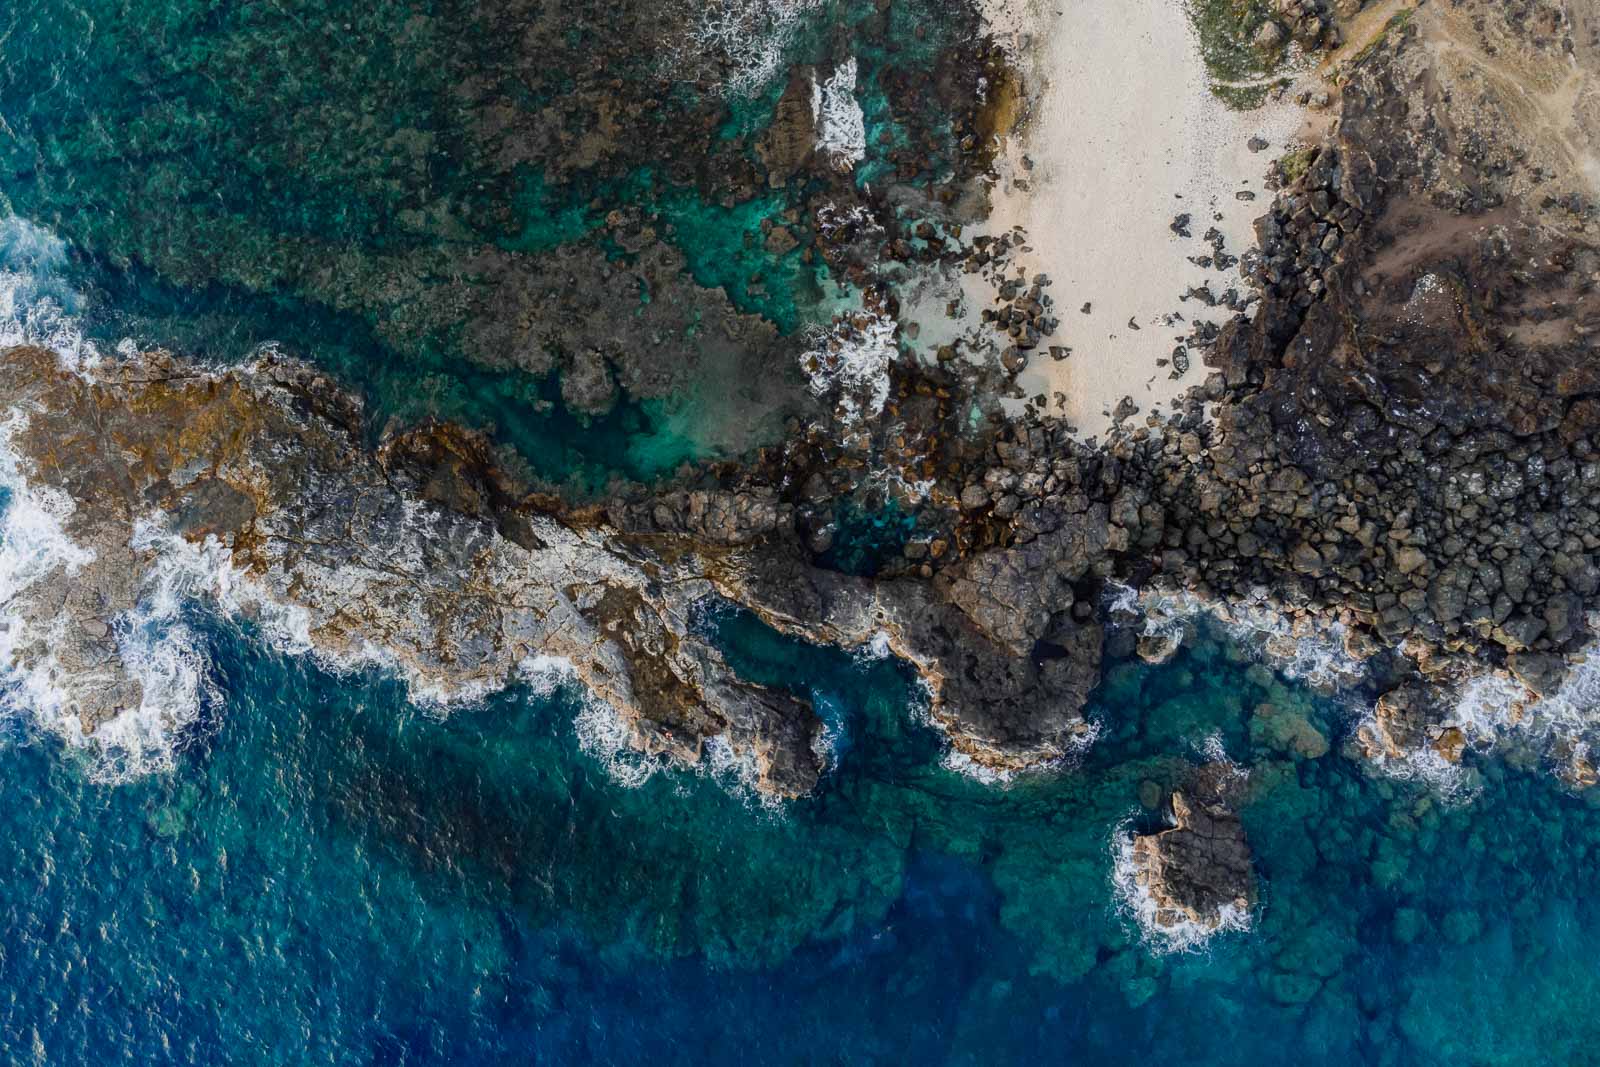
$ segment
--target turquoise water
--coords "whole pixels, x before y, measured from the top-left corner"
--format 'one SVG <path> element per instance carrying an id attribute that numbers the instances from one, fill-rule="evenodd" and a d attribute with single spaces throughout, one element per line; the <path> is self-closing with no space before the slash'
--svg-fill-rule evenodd
<path id="1" fill-rule="evenodd" d="M 782 83 L 729 100 L 674 83 L 671 41 L 704 5 L 663 8 L 654 1 L 568 6 L 549 19 L 518 0 L 389 0 L 219 4 L 209 0 L 17 0 L 0 11 L 0 216 L 16 213 L 63 239 L 73 250 L 74 286 L 90 298 L 84 329 L 113 343 L 127 336 L 216 360 L 237 361 L 268 340 L 327 367 L 367 396 L 374 426 L 439 414 L 491 432 L 541 478 L 581 493 L 599 492 L 610 477 L 653 480 L 685 461 L 724 457 L 772 443 L 803 389 L 792 365 L 710 366 L 678 396 L 622 405 L 612 418 L 586 421 L 564 411 L 553 383 L 484 368 L 475 326 L 508 315 L 499 287 L 558 249 L 593 248 L 628 261 L 604 229 L 614 209 L 637 209 L 688 262 L 683 275 L 789 335 L 828 318 L 837 287 L 820 259 L 766 251 L 760 224 L 785 213 L 804 220 L 813 198 L 829 195 L 816 181 L 777 191 L 728 177 L 753 155 Z M 872 0 L 834 0 L 809 6 L 785 51 L 794 62 L 825 62 L 860 53 L 871 137 L 860 180 L 887 173 L 878 134 L 903 145 L 905 123 L 918 120 L 951 141 L 929 102 L 903 92 L 898 113 L 877 83 L 880 75 L 934 70 L 970 15 L 957 0 L 914 0 L 881 17 Z M 762 396 L 759 411 L 727 410 L 723 378 L 780 378 L 793 377 L 792 395 Z M 750 422 L 751 432 L 706 436 L 684 427 L 715 420 Z M 603 121 L 617 126 L 600 147 L 584 147 L 580 133 Z M 694 313 L 679 343 L 698 348 Z"/>
<path id="2" fill-rule="evenodd" d="M 662 767 L 634 789 L 620 785 L 574 735 L 581 695 L 516 690 L 443 718 L 410 708 L 399 685 L 375 676 L 333 677 L 214 623 L 207 628 L 213 678 L 226 696 L 187 736 L 174 771 L 116 787 L 92 784 L 83 758 L 11 720 L 0 761 L 10 812 L 0 827 L 0 1044 L 15 1063 L 853 1063 L 1140 1062 L 1585 1063 L 1599 1024 L 1587 1009 L 1600 985 L 1592 960 L 1600 919 L 1587 888 L 1600 815 L 1541 776 L 1489 764 L 1471 805 L 1445 806 L 1425 786 L 1378 780 L 1334 749 L 1317 758 L 1291 758 L 1249 727 L 1249 708 L 1267 696 L 1337 738 L 1348 713 L 1290 690 L 1209 639 L 1164 668 L 1115 667 L 1094 710 L 1104 732 L 1081 766 L 1000 789 L 943 768 L 937 738 L 907 714 L 916 695 L 898 667 L 797 645 L 732 612 L 714 616 L 731 659 L 748 677 L 799 686 L 818 698 L 839 735 L 836 764 L 816 795 L 775 810 L 758 805 L 732 772 L 697 774 Z M 1112 832 L 1140 814 L 1141 785 L 1172 781 L 1211 734 L 1251 773 L 1247 819 L 1264 893 L 1253 930 L 1220 936 L 1203 952 L 1161 956 L 1118 911 L 1108 878 Z"/>
<path id="3" fill-rule="evenodd" d="M 689 772 L 605 749 L 602 715 L 576 691 L 525 685 L 445 716 L 413 706 L 392 678 L 331 675 L 195 608 L 210 694 L 165 770 L 106 785 L 93 758 L 39 729 L 23 707 L 0 717 L 0 1064 L 985 1064 L 1004 1063 L 1591 1064 L 1597 1057 L 1600 918 L 1592 890 L 1600 811 L 1515 750 L 1472 761 L 1463 795 L 1380 776 L 1348 750 L 1358 694 L 1317 696 L 1207 633 L 1168 666 L 1112 661 L 1090 711 L 1101 732 L 1077 765 L 1009 783 L 975 781 L 954 767 L 901 666 L 796 644 L 731 609 L 707 614 L 730 661 L 746 678 L 808 694 L 828 724 L 833 765 L 813 797 L 764 806 L 729 764 Z M 586 421 L 561 408 L 556 380 L 482 368 L 465 358 L 458 288 L 481 249 L 536 258 L 589 241 L 624 259 L 601 231 L 616 207 L 656 214 L 694 278 L 792 337 L 820 315 L 836 282 L 797 253 L 767 254 L 759 224 L 827 193 L 818 182 L 781 192 L 722 183 L 769 121 L 778 86 L 718 104 L 678 85 L 610 151 L 581 167 L 531 134 L 513 151 L 485 135 L 483 101 L 504 96 L 520 114 L 570 106 L 578 130 L 601 78 L 643 85 L 643 58 L 596 59 L 659 4 L 566 5 L 530 65 L 519 60 L 535 7 L 505 0 L 19 1 L 0 8 L 0 208 L 16 211 L 0 228 L 1 333 L 166 344 L 209 360 L 238 361 L 269 340 L 319 362 L 369 398 L 375 437 L 386 421 L 440 414 L 486 428 L 532 473 L 581 494 L 727 451 L 708 414 L 717 401 L 693 389 Z M 1167 953 L 1128 916 L 1110 878 L 1118 835 L 1160 825 L 1152 803 L 1220 748 L 1248 774 L 1243 810 L 1262 898 L 1249 930 L 1219 935 L 1199 951 Z M 953 0 L 819 4 L 788 46 L 794 62 L 857 54 L 869 152 L 854 179 L 878 187 L 897 171 L 889 151 L 927 145 L 924 185 L 953 166 L 938 112 L 958 81 L 918 96 L 896 77 L 945 64 L 944 46 L 971 33 L 971 11 Z M 832 567 L 873 573 L 915 532 L 915 517 L 868 502 L 840 510 Z M 676 141 L 692 125 L 700 157 Z"/>

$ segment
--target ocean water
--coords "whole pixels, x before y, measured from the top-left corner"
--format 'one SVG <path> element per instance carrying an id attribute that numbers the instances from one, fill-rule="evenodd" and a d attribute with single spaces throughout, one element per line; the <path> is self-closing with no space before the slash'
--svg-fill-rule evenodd
<path id="1" fill-rule="evenodd" d="M 789 335 L 828 318 L 839 291 L 819 263 L 764 248 L 760 224 L 789 211 L 802 218 L 816 187 L 773 192 L 715 180 L 752 160 L 792 62 L 838 64 L 859 55 L 867 140 L 857 176 L 862 183 L 892 172 L 885 153 L 906 141 L 906 123 L 938 118 L 920 98 L 895 112 L 878 83 L 880 75 L 937 69 L 945 45 L 964 36 L 974 17 L 962 0 L 909 0 L 884 13 L 873 0 L 676 0 L 570 5 L 546 16 L 530 0 L 291 0 L 285 3 L 216 4 L 210 0 L 16 0 L 0 10 L 0 214 L 25 218 L 66 242 L 73 287 L 88 298 L 80 328 L 109 344 L 129 336 L 207 359 L 236 362 L 267 342 L 327 367 L 367 397 L 374 427 L 436 414 L 489 430 L 539 477 L 581 494 L 601 491 L 611 476 L 650 480 L 687 461 L 738 454 L 776 439 L 788 406 L 771 398 L 749 413 L 716 388 L 728 371 L 712 365 L 698 388 L 587 420 L 565 411 L 552 380 L 484 368 L 475 358 L 474 320 L 497 310 L 488 251 L 534 256 L 576 246 L 601 248 L 619 262 L 630 258 L 606 238 L 604 220 L 617 209 L 641 212 L 687 261 L 687 276 Z M 590 160 L 568 135 L 605 111 L 596 101 L 614 82 L 651 105 Z M 669 139 L 705 119 L 720 131 L 689 155 Z M 929 156 L 934 174 L 945 172 L 952 133 L 936 121 L 944 152 Z M 730 49 L 736 62 L 719 82 L 704 72 Z M 719 10 L 729 31 L 713 41 L 704 30 Z M 751 423 L 735 432 L 705 433 L 717 421 Z M 609 55 L 626 33 L 639 37 L 630 51 Z M 745 366 L 736 376 L 763 377 L 773 368 Z"/>
<path id="2" fill-rule="evenodd" d="M 730 610 L 708 616 L 734 664 L 749 677 L 810 692 L 829 717 L 835 762 L 817 795 L 778 807 L 760 804 L 731 764 L 696 772 L 639 763 L 594 742 L 581 692 L 537 682 L 443 717 L 408 705 L 401 685 L 374 675 L 336 677 L 200 613 L 192 617 L 218 697 L 182 736 L 171 772 L 96 785 L 92 757 L 8 717 L 0 759 L 8 813 L 0 828 L 0 1061 L 11 1063 L 954 1063 L 1045 1062 L 1586 1063 L 1595 1034 L 1597 910 L 1588 886 L 1600 814 L 1542 773 L 1486 763 L 1471 803 L 1445 803 L 1427 783 L 1386 781 L 1339 751 L 1349 709 L 1292 689 L 1210 636 L 1161 669 L 1132 662 L 1113 667 L 1093 709 L 1102 733 L 1079 765 L 997 786 L 950 770 L 936 735 L 916 721 L 917 690 L 897 664 L 799 645 Z M 1142 931 L 1112 882 L 1116 835 L 1156 820 L 1139 795 L 1222 749 L 1250 776 L 1247 819 L 1263 893 L 1247 929 L 1178 951 Z M 1335 740 L 1316 758 L 1289 755 L 1252 722 L 1251 708 L 1269 699 Z"/>
<path id="3" fill-rule="evenodd" d="M 1013 1063 L 1584 1064 L 1598 1062 L 1600 799 L 1570 790 L 1512 738 L 1446 781 L 1400 777 L 1362 761 L 1349 740 L 1372 694 L 1313 689 L 1315 647 L 1279 672 L 1207 624 L 1170 664 L 1112 661 L 1091 705 L 1096 740 L 1069 764 L 1005 782 L 972 774 L 923 720 L 925 696 L 896 660 L 808 647 L 714 604 L 703 620 L 743 676 L 810 696 L 826 722 L 830 768 L 813 797 L 764 804 L 737 760 L 714 748 L 696 770 L 650 762 L 619 748 L 609 712 L 551 673 L 447 714 L 411 704 L 401 683 L 378 673 L 335 674 L 198 604 L 161 603 L 140 614 L 123 638 L 186 713 L 179 731 L 145 736 L 142 766 L 111 762 L 42 725 L 42 696 L 0 673 L 0 1064 L 987 1064 Z M 470 365 L 454 328 L 409 330 L 406 315 L 453 285 L 448 266 L 482 246 L 537 257 L 596 237 L 610 210 L 641 207 L 668 221 L 691 276 L 791 336 L 826 318 L 839 283 L 795 253 L 771 254 L 751 234 L 810 193 L 752 189 L 727 200 L 644 144 L 557 183 L 555 157 L 490 165 L 459 90 L 511 64 L 506 1 L 16 0 L 0 12 L 0 338 L 110 354 L 126 340 L 229 363 L 270 342 L 318 362 L 367 395 L 374 425 L 438 414 L 487 427 L 536 474 L 581 493 L 730 450 L 714 426 L 718 398 L 691 391 L 584 420 L 561 408 L 558 382 Z M 863 186 L 893 179 L 887 152 L 939 117 L 885 90 L 891 73 L 934 68 L 971 16 L 956 0 L 730 0 L 686 9 L 755 18 L 771 32 L 738 55 L 739 86 L 679 83 L 660 93 L 670 123 L 723 91 L 712 128 L 723 152 L 743 155 L 771 118 L 787 62 L 855 62 L 865 145 L 853 179 Z M 1160 827 L 1159 798 L 1202 761 L 1236 764 L 1262 899 L 1233 931 L 1176 939 L 1149 928 L 1117 870 L 1129 832 Z M 519 83 L 518 108 L 578 97 L 613 16 L 641 5 L 570 5 L 543 41 L 549 69 Z M 870 574 L 916 531 L 916 513 L 869 496 L 840 514 L 831 566 Z M 0 523 L 0 575 L 48 538 L 49 523 Z M 374 304 L 370 276 L 403 260 L 440 271 Z M 616 76 L 660 77 L 635 57 Z M 24 505 L 0 490 L 0 517 Z M 311 269 L 335 254 L 347 273 Z"/>

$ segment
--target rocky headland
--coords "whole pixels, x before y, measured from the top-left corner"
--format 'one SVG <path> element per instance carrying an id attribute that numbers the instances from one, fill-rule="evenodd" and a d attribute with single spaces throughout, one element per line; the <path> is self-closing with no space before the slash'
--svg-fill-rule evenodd
<path id="1" fill-rule="evenodd" d="M 483 439 L 444 423 L 426 424 L 367 447 L 360 401 L 303 364 L 274 359 L 216 372 L 157 353 L 74 369 L 48 349 L 17 347 L 0 354 L 0 386 L 14 405 L 5 440 L 19 495 L 37 494 L 59 526 L 63 546 L 26 577 L 7 604 L 13 665 L 64 695 L 63 712 L 87 735 L 143 705 L 140 678 L 118 642 L 118 627 L 167 572 L 187 567 L 192 592 L 299 638 L 334 665 L 378 664 L 400 673 L 420 698 L 449 704 L 505 685 L 539 662 L 561 664 L 618 715 L 634 748 L 696 762 L 707 738 L 720 737 L 754 766 L 757 787 L 787 797 L 809 791 L 824 767 L 819 721 L 805 699 L 741 682 L 695 623 L 700 608 L 719 599 L 741 604 L 780 629 L 816 641 L 857 648 L 882 636 L 923 675 L 933 715 L 959 748 L 990 764 L 1024 767 L 1064 755 L 1086 728 L 1080 709 L 1098 678 L 1100 627 L 1062 618 L 1048 632 L 1069 654 L 1041 662 L 1034 654 L 1051 606 L 1040 597 L 1025 615 L 992 600 L 988 576 L 937 587 L 909 579 L 873 582 L 816 568 L 782 535 L 791 510 L 769 493 L 672 492 L 648 508 L 572 508 L 509 483 Z M 1104 533 L 1103 514 L 1061 519 L 1052 534 L 1049 565 L 1065 577 L 1080 574 Z M 1017 582 L 1039 561 L 1020 556 L 1005 561 Z"/>
<path id="2" fill-rule="evenodd" d="M 777 444 L 737 461 L 703 463 L 662 484 L 622 484 L 580 505 L 512 471 L 483 435 L 443 421 L 387 426 L 374 447 L 370 412 L 331 377 L 286 358 L 220 370 L 156 352 L 71 367 L 44 348 L 0 352 L 0 390 L 13 410 L 5 444 L 24 492 L 37 492 L 72 547 L 10 597 L 13 666 L 48 678 L 85 734 L 141 704 L 140 679 L 121 654 L 117 629 L 164 569 L 204 560 L 195 589 L 226 608 L 293 631 L 333 663 L 378 663 L 400 672 L 420 696 L 449 703 L 510 683 L 533 662 L 560 661 L 617 715 L 633 748 L 695 762 L 713 737 L 750 762 L 758 788 L 787 797 L 812 790 L 825 766 L 818 718 L 806 699 L 739 680 L 696 622 L 704 604 L 731 601 L 787 634 L 851 649 L 882 640 L 927 681 L 931 718 L 976 766 L 1009 773 L 1063 759 L 1091 733 L 1081 711 L 1099 680 L 1110 586 L 1184 597 L 1217 613 L 1270 612 L 1288 636 L 1337 640 L 1366 673 L 1379 710 L 1356 740 L 1378 764 L 1424 751 L 1453 764 L 1486 738 L 1453 720 L 1460 688 L 1498 671 L 1521 708 L 1557 697 L 1584 661 L 1600 572 L 1600 17 L 1574 4 L 1432 0 L 1417 4 L 1293 3 L 1253 31 L 1264 50 L 1294 42 L 1328 61 L 1313 105 L 1328 117 L 1324 136 L 1281 157 L 1244 266 L 1252 288 L 1225 325 L 1198 328 L 1190 346 L 1212 371 L 1170 414 L 1139 413 L 1130 401 L 1101 441 L 1035 409 L 1008 417 L 998 403 L 1030 360 L 1071 356 L 1060 312 L 1073 294 L 1011 268 L 1026 235 L 964 241 L 961 228 L 982 213 L 976 188 L 1021 92 L 997 48 L 953 49 L 930 81 L 888 77 L 891 102 L 933 87 L 954 100 L 951 136 L 923 142 L 960 151 L 928 185 L 933 149 L 897 148 L 896 200 L 860 187 L 817 149 L 816 70 L 797 72 L 760 144 L 704 182 L 708 196 L 788 189 L 796 201 L 762 233 L 763 247 L 821 265 L 859 289 L 860 307 L 815 330 L 783 334 L 731 296 L 693 283 L 655 213 L 609 211 L 597 241 L 555 254 L 459 247 L 464 283 L 424 291 L 375 274 L 359 292 L 391 294 L 361 310 L 404 343 L 459 322 L 476 366 L 537 374 L 559 369 L 564 402 L 586 416 L 756 365 L 811 384 Z M 1247 843 L 1223 801 L 1182 790 L 1170 802 L 1178 825 L 1135 846 L 1164 913 L 1204 924 L 1251 894 Z M 997 291 L 980 324 L 1001 343 L 914 342 L 936 324 L 905 321 L 904 279 L 935 268 L 977 274 Z M 915 528 L 870 569 L 833 566 L 847 510 L 893 506 L 914 514 Z M 1162 658 L 1175 646 L 1123 626 L 1109 628 L 1112 651 Z M 1569 730 L 1547 752 L 1578 787 L 1595 779 Z M 675 337 L 709 335 L 694 363 L 657 358 Z M 627 138 L 615 136 L 567 146 L 608 160 Z M 681 139 L 710 142 L 722 111 L 707 112 Z M 505 126 L 493 138 L 507 153 L 539 131 Z M 383 317 L 391 299 L 439 322 Z M 654 122 L 643 99 L 630 103 L 628 123 Z M 302 287 L 337 274 L 330 255 Z"/>

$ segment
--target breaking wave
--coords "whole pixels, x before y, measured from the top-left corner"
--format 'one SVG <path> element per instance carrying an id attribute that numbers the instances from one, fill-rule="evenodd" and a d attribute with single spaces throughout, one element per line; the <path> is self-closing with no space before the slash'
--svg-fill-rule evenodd
<path id="1" fill-rule="evenodd" d="M 1365 661 L 1350 652 L 1345 644 L 1349 628 L 1337 621 L 1315 626 L 1292 619 L 1273 605 L 1263 590 L 1236 605 L 1205 599 L 1187 591 L 1169 592 L 1148 589 L 1141 591 L 1115 582 L 1108 587 L 1107 609 L 1113 618 L 1119 615 L 1141 619 L 1143 635 L 1178 638 L 1188 620 L 1204 616 L 1214 621 L 1229 638 L 1258 655 L 1287 679 L 1325 690 L 1347 688 L 1362 681 L 1366 671 Z"/>
<path id="2" fill-rule="evenodd" d="M 101 623 L 129 677 L 140 686 L 139 706 L 127 708 L 86 735 L 72 693 L 61 683 L 63 668 L 56 655 L 38 649 L 58 647 L 79 635 L 66 633 L 68 614 L 45 624 L 14 609 L 19 596 L 41 581 L 72 576 L 95 560 L 95 552 L 74 542 L 65 527 L 75 508 L 65 494 L 31 485 L 22 475 L 10 442 L 26 419 L 15 410 L 0 424 L 0 615 L 0 711 L 35 723 L 76 748 L 92 749 L 91 777 L 113 783 L 171 768 L 179 737 L 218 698 L 203 640 L 183 611 L 183 601 L 159 572 L 152 573 L 138 591 L 136 606 Z M 25 651 L 32 666 L 21 666 Z"/>
<path id="3" fill-rule="evenodd" d="M 24 413 L 13 409 L 0 424 L 0 666 L 5 684 L 0 691 L 0 707 L 10 714 L 25 712 L 70 736 L 78 722 L 69 709 L 69 701 L 54 682 L 59 669 L 52 656 L 43 657 L 34 668 L 24 670 L 15 665 L 20 651 L 31 644 L 54 645 L 62 635 L 63 618 L 41 629 L 12 610 L 16 598 L 33 585 L 61 571 L 70 576 L 94 560 L 94 553 L 73 541 L 64 527 L 75 506 L 63 493 L 30 485 L 21 475 L 17 456 L 9 444 L 27 421 Z"/>
<path id="4" fill-rule="evenodd" d="M 848 171 L 865 158 L 866 135 L 863 110 L 856 96 L 857 60 L 853 56 L 839 65 L 825 83 L 813 82 L 812 110 L 818 129 L 818 149 L 828 156 L 836 170 Z"/>
<path id="5" fill-rule="evenodd" d="M 597 762 L 610 780 L 625 788 L 639 788 L 663 768 L 662 762 L 638 750 L 630 744 L 630 731 L 615 708 L 599 698 L 585 693 L 580 711 L 574 718 L 572 726 L 581 751 Z"/>
<path id="6" fill-rule="evenodd" d="M 0 347 L 29 344 L 53 349 L 66 367 L 77 368 L 97 361 L 101 356 L 95 344 L 84 336 L 78 319 L 85 299 L 64 279 L 69 263 L 67 244 L 48 230 L 16 215 L 0 218 Z"/>
<path id="7" fill-rule="evenodd" d="M 809 15 L 823 6 L 824 0 L 706 0 L 698 13 L 686 45 L 696 59 L 711 58 L 722 69 L 717 88 L 727 97 L 752 97 L 766 87 L 786 64 L 786 56 Z"/>
<path id="8" fill-rule="evenodd" d="M 988 786 L 1005 788 L 1022 779 L 1032 778 L 1068 770 L 1076 766 L 1097 741 L 1103 729 L 1103 721 L 1095 719 L 1088 721 L 1085 729 L 1067 741 L 1060 755 L 1034 764 L 1023 770 L 999 768 L 980 763 L 968 754 L 948 745 L 939 761 L 945 770 Z"/>

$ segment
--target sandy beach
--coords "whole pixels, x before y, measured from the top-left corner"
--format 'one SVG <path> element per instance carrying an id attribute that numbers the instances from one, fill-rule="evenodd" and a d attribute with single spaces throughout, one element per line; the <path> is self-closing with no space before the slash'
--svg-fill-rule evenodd
<path id="1" fill-rule="evenodd" d="M 1262 185 L 1269 163 L 1297 140 L 1305 118 L 1300 109 L 1280 103 L 1245 112 L 1232 111 L 1212 94 L 1197 40 L 1180 0 L 990 0 L 989 18 L 997 36 L 1016 50 L 1028 84 L 1031 104 L 1020 131 L 1007 140 L 987 231 L 998 234 L 1019 225 L 1027 234 L 1027 250 L 1017 261 L 1029 272 L 1050 275 L 1060 326 L 1052 342 L 1073 349 L 1064 361 L 1037 354 L 1017 381 L 1028 398 L 1044 395 L 1048 412 L 1065 415 L 1085 436 L 1105 431 L 1120 399 L 1130 396 L 1143 412 L 1168 401 L 1205 378 L 1197 353 L 1188 372 L 1175 380 L 1167 361 L 1198 319 L 1225 320 L 1232 312 L 1184 295 L 1201 285 L 1220 298 L 1231 286 L 1244 292 L 1237 269 L 1204 268 L 1190 261 L 1214 253 L 1202 236 L 1215 227 L 1229 256 L 1241 256 L 1254 242 L 1252 223 L 1270 201 Z M 1189 214 L 1189 239 L 1172 232 L 1174 219 Z M 1268 142 L 1259 152 L 1247 147 L 1253 137 Z"/>

